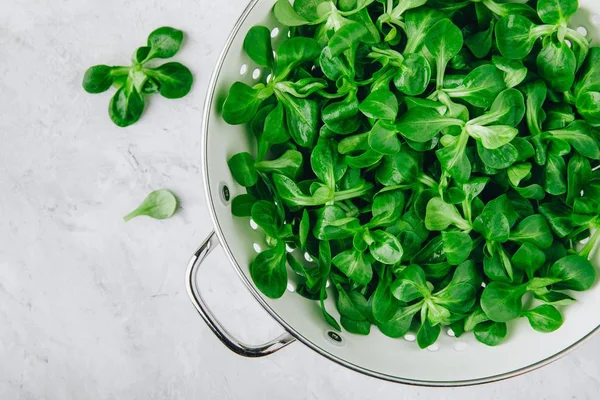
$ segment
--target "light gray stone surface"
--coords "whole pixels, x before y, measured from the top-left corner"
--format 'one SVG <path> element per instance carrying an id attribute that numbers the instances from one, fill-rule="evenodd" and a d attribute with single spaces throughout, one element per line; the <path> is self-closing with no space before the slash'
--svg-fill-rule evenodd
<path id="1" fill-rule="evenodd" d="M 189 256 L 211 229 L 200 176 L 200 130 L 202 106 L 210 74 L 226 37 L 247 0 L 136 0 L 5 0 L 0 13 L 0 399 L 52 400 L 75 399 L 399 399 L 597 399 L 600 388 L 600 336 L 594 339 L 568 357 L 540 371 L 505 382 L 466 389 L 430 389 L 400 386 L 365 377 L 329 362 L 298 343 L 273 356 L 258 360 L 241 359 L 224 348 L 199 318 L 188 301 L 182 276 Z M 175 102 L 152 96 L 142 121 L 126 130 L 112 125 L 106 112 L 110 94 L 86 95 L 80 85 L 83 71 L 92 64 L 123 64 L 152 29 L 164 25 L 179 27 L 187 32 L 185 47 L 177 58 L 193 69 L 197 79 L 190 97 Z M 220 251 L 214 252 L 203 275 L 210 304 L 232 330 L 251 342 L 267 339 L 280 331 L 247 293 Z M 126 224 L 121 220 L 149 191 L 166 186 L 181 196 L 183 211 L 173 219 L 162 222 L 141 218 Z"/>

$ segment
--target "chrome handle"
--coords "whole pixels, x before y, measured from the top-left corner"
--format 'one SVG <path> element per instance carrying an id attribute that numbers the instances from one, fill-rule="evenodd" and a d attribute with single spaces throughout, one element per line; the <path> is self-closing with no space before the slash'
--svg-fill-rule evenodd
<path id="1" fill-rule="evenodd" d="M 197 250 L 189 262 L 186 274 L 186 285 L 189 296 L 194 306 L 209 327 L 221 342 L 232 351 L 240 355 L 247 357 L 262 357 L 274 353 L 296 340 L 287 331 L 275 339 L 264 344 L 256 345 L 249 345 L 243 343 L 231 335 L 221 324 L 216 318 L 207 305 L 199 291 L 196 278 L 198 269 L 204 260 L 220 243 L 214 232 L 211 232 L 208 237 Z"/>

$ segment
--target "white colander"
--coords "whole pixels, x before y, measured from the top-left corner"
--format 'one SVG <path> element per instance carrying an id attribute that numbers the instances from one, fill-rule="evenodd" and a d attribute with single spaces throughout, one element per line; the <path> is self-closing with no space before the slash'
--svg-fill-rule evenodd
<path id="1" fill-rule="evenodd" d="M 456 339 L 451 331 L 443 332 L 438 342 L 425 350 L 420 350 L 415 341 L 415 333 L 409 333 L 402 339 L 393 339 L 385 336 L 375 329 L 367 336 L 333 332 L 324 320 L 316 302 L 308 300 L 295 293 L 286 293 L 281 299 L 273 300 L 262 295 L 253 284 L 249 272 L 249 264 L 264 245 L 263 236 L 248 219 L 233 217 L 229 201 L 246 190 L 234 182 L 227 164 L 227 159 L 240 152 L 255 152 L 254 144 L 244 127 L 227 125 L 220 115 L 221 106 L 231 85 L 238 80 L 251 85 L 265 79 L 268 72 L 253 64 L 243 51 L 243 41 L 246 33 L 254 24 L 271 27 L 275 45 L 288 35 L 288 29 L 278 24 L 270 12 L 276 0 L 253 0 L 243 12 L 226 44 L 211 81 L 205 106 L 203 129 L 203 160 L 204 184 L 214 226 L 214 231 L 198 250 L 190 262 L 187 273 L 187 288 L 195 307 L 212 330 L 227 347 L 243 356 L 258 357 L 270 354 L 297 340 L 331 360 L 362 373 L 394 382 L 432 386 L 457 386 L 483 383 L 512 377 L 535 369 L 554 361 L 582 343 L 600 328 L 600 290 L 597 286 L 587 292 L 574 294 L 578 302 L 564 309 L 565 324 L 557 331 L 550 334 L 542 334 L 532 330 L 524 318 L 509 324 L 510 335 L 504 344 L 497 347 L 488 347 L 477 342 L 470 333 Z M 219 243 L 254 298 L 282 325 L 285 332 L 278 338 L 263 345 L 245 345 L 225 330 L 208 308 L 197 287 L 196 272 L 203 260 Z M 581 9 L 572 20 L 573 28 L 592 39 L 594 44 L 600 43 L 600 0 L 580 0 Z M 330 295 L 327 309 L 339 318 Z M 600 265 L 600 257 L 594 252 L 595 265 Z M 290 282 L 288 287 L 292 292 L 296 282 Z"/>

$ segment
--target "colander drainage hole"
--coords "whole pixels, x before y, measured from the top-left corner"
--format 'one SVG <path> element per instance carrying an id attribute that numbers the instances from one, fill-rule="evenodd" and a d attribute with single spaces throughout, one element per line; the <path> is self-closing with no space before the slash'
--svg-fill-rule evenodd
<path id="1" fill-rule="evenodd" d="M 413 334 L 406 334 L 404 337 L 405 340 L 410 342 L 414 342 L 416 340 L 416 336 Z"/>
<path id="2" fill-rule="evenodd" d="M 451 337 L 456 337 L 456 336 L 455 332 L 451 329 L 448 329 L 447 331 L 447 335 Z"/>
<path id="3" fill-rule="evenodd" d="M 584 36 L 587 36 L 588 32 L 586 28 L 582 26 L 581 26 L 575 30 L 577 31 L 577 32 Z"/>
<path id="4" fill-rule="evenodd" d="M 226 206 L 228 205 L 231 197 L 231 193 L 227 185 L 223 182 L 219 183 L 219 188 L 220 198 L 223 204 Z"/>
<path id="5" fill-rule="evenodd" d="M 439 346 L 436 344 L 432 344 L 434 345 L 429 346 L 427 349 L 432 352 L 436 352 L 439 351 Z"/>
<path id="6" fill-rule="evenodd" d="M 260 69 L 256 69 L 253 71 L 252 78 L 256 80 L 260 78 L 261 74 L 261 70 Z"/>
<path id="7" fill-rule="evenodd" d="M 240 69 L 240 75 L 242 75 L 242 76 L 246 74 L 248 70 L 248 66 L 245 64 L 243 64 Z"/>
<path id="8" fill-rule="evenodd" d="M 254 220 L 250 219 L 250 225 L 253 230 L 257 230 L 258 228 L 258 226 Z"/>
<path id="9" fill-rule="evenodd" d="M 592 21 L 595 25 L 599 25 L 600 23 L 600 15 L 599 15 L 596 14 L 592 16 Z"/>
<path id="10" fill-rule="evenodd" d="M 344 345 L 344 340 L 340 334 L 334 331 L 330 330 L 327 330 L 324 335 L 327 341 L 332 344 L 336 346 L 340 347 Z"/>
<path id="11" fill-rule="evenodd" d="M 460 352 L 467 350 L 468 346 L 468 344 L 464 342 L 456 342 L 453 347 L 455 351 Z"/>
<path id="12" fill-rule="evenodd" d="M 271 32 L 271 37 L 274 38 L 278 36 L 280 32 L 279 28 L 275 27 L 277 28 L 274 28 Z"/>
<path id="13" fill-rule="evenodd" d="M 295 292 L 295 288 L 293 284 L 290 282 L 288 282 L 287 286 L 287 290 L 290 292 Z"/>
<path id="14" fill-rule="evenodd" d="M 254 249 L 256 253 L 260 253 L 261 251 L 261 247 L 258 243 L 254 243 L 253 246 Z"/>

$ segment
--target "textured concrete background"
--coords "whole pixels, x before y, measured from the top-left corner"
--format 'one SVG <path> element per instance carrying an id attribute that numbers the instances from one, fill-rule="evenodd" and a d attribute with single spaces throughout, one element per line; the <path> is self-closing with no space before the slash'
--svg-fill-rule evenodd
<path id="1" fill-rule="evenodd" d="M 211 229 L 200 177 L 200 138 L 201 110 L 210 74 L 230 30 L 247 0 L 145 0 L 6 0 L 0 15 L 0 399 L 83 399 L 390 399 L 597 399 L 600 388 L 600 337 L 596 338 L 570 356 L 542 370 L 506 382 L 465 389 L 428 389 L 400 386 L 368 378 L 335 365 L 297 343 L 266 359 L 250 360 L 237 357 L 221 346 L 194 312 L 183 289 L 183 275 L 188 258 Z M 154 95 L 141 122 L 127 129 L 116 128 L 106 114 L 110 94 L 86 95 L 79 84 L 86 68 L 97 63 L 126 64 L 134 48 L 143 44 L 148 33 L 163 24 L 181 28 L 187 33 L 185 46 L 177 59 L 190 66 L 197 78 L 192 94 L 183 100 L 169 101 Z M 210 304 L 230 328 L 248 341 L 270 339 L 279 330 L 249 296 L 220 251 L 214 252 L 203 274 Z M 181 196 L 183 211 L 173 219 L 162 222 L 141 218 L 126 224 L 121 220 L 149 191 L 166 186 Z"/>

